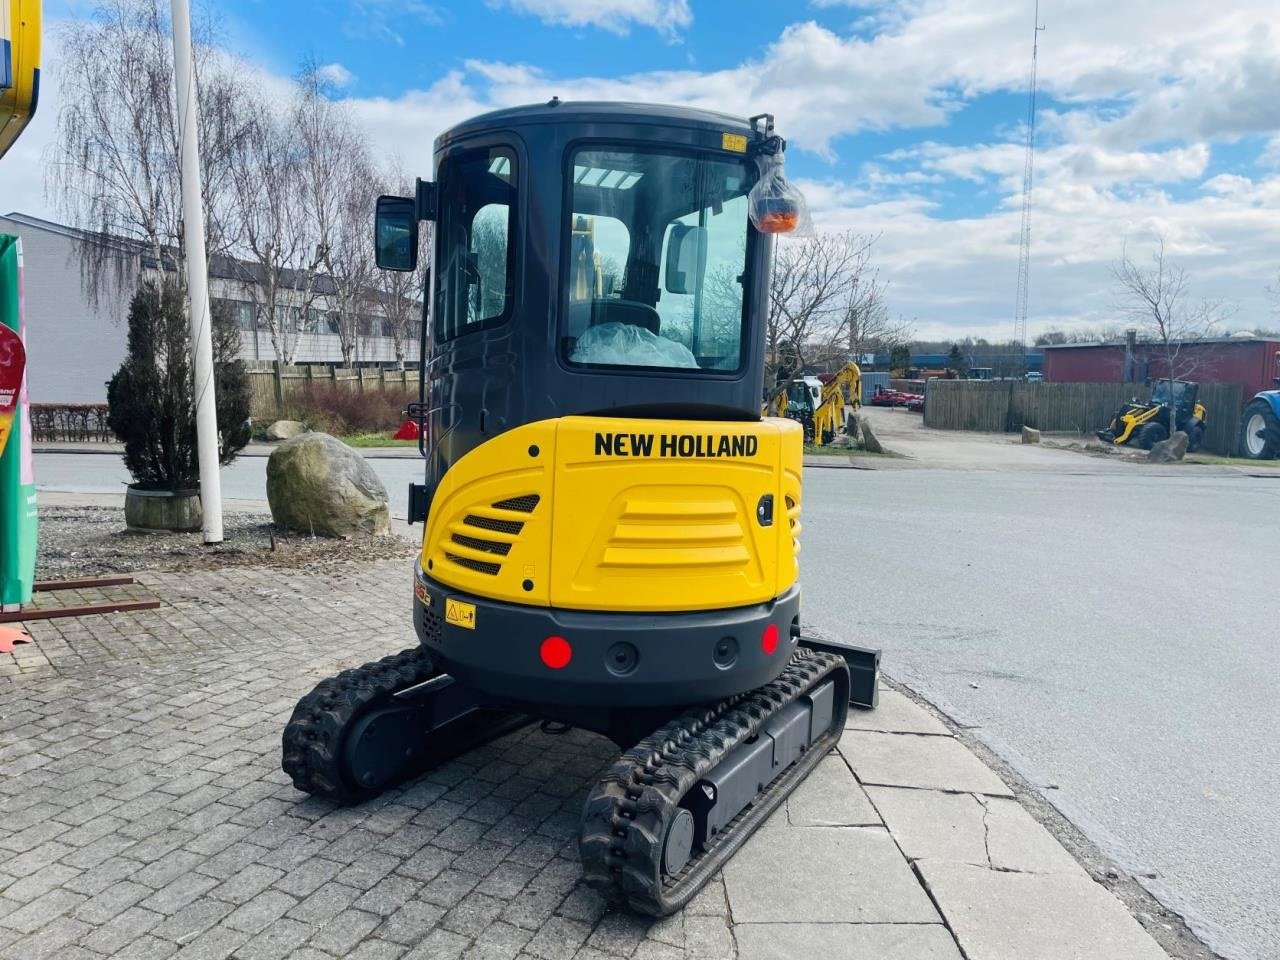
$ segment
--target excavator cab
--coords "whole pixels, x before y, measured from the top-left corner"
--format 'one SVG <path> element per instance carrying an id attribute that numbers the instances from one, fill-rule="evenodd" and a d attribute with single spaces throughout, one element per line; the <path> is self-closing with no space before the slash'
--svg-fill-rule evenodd
<path id="1" fill-rule="evenodd" d="M 419 182 L 415 198 L 380 198 L 374 231 L 379 267 L 410 271 L 417 263 L 419 222 L 435 224 L 424 338 L 424 395 L 416 410 L 429 441 L 424 481 L 411 496 L 425 522 L 412 613 L 420 647 L 322 683 L 300 703 L 285 734 L 285 768 L 301 788 L 347 801 L 362 799 L 451 755 L 536 718 L 596 731 L 628 750 L 587 798 L 580 849 L 586 876 L 606 893 L 648 913 L 665 914 L 681 907 L 840 736 L 851 693 L 846 657 L 800 639 L 798 567 L 803 435 L 798 422 L 760 416 L 772 232 L 794 226 L 799 217 L 776 188 L 763 202 L 754 187 L 766 176 L 777 187 L 785 145 L 766 115 L 746 120 L 689 108 L 557 101 L 488 114 L 451 129 L 436 141 L 434 182 Z"/>

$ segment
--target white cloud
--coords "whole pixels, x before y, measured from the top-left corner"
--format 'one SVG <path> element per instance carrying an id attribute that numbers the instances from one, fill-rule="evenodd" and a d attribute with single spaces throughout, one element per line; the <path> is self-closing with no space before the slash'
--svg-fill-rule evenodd
<path id="1" fill-rule="evenodd" d="M 505 6 L 521 13 L 534 15 L 546 23 L 574 27 L 591 26 L 624 35 L 632 24 L 649 27 L 670 38 L 675 37 L 692 23 L 692 13 L 688 0 L 490 0 L 490 5 L 497 7 Z"/>
<path id="2" fill-rule="evenodd" d="M 354 75 L 340 63 L 335 62 L 319 66 L 316 72 L 321 80 L 335 87 L 341 88 L 347 86 L 354 79 Z"/>
<path id="3" fill-rule="evenodd" d="M 842 4 L 871 14 L 877 29 L 841 33 L 812 22 L 793 23 L 756 54 L 723 69 L 620 72 L 610 76 L 579 76 L 532 64 L 466 60 L 428 85 L 393 97 L 349 99 L 380 152 L 400 154 L 410 175 L 429 175 L 433 138 L 453 124 L 489 109 L 551 99 L 618 99 L 682 103 L 744 115 L 771 110 L 792 147 L 831 158 L 831 173 L 803 184 L 820 225 L 883 232 L 881 258 L 894 310 L 921 317 L 921 328 L 1008 335 L 1015 282 L 1023 150 L 1014 128 L 1009 142 L 928 143 L 973 98 L 992 91 L 1022 92 L 1026 84 L 1031 30 L 1029 10 L 1005 0 L 877 0 Z M 1040 72 L 1043 89 L 1062 106 L 1042 112 L 1033 229 L 1031 324 L 1101 322 L 1112 299 L 1106 271 L 1126 237 L 1135 245 L 1162 231 L 1202 294 L 1241 302 L 1238 322 L 1249 327 L 1268 318 L 1263 292 L 1280 260 L 1280 179 L 1261 166 L 1204 179 L 1211 171 L 1215 146 L 1246 135 L 1270 137 L 1258 163 L 1280 167 L 1280 37 L 1273 0 L 1057 0 L 1044 11 Z M 655 26 L 663 0 L 493 0 L 555 22 L 618 29 Z M 51 70 L 38 123 L 0 165 L 0 208 L 41 211 L 37 159 L 57 106 L 56 73 Z M 888 157 L 871 157 L 854 137 L 867 130 L 921 129 L 924 142 Z M 360 0 L 363 9 L 377 12 L 364 29 L 396 33 L 390 0 Z M 992 213 L 956 218 L 948 205 L 958 183 Z M 407 12 L 421 20 L 439 16 L 436 8 L 411 0 Z M 595 22 L 612 10 L 612 26 Z"/>

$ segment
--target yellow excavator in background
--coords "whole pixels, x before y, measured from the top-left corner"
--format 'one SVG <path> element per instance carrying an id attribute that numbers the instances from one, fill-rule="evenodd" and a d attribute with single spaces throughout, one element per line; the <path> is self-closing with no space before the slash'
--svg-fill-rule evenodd
<path id="1" fill-rule="evenodd" d="M 0 0 L 0 157 L 5 154 L 34 115 L 38 102 L 40 73 L 41 0 Z"/>
<path id="2" fill-rule="evenodd" d="M 768 395 L 762 408 L 762 416 L 787 417 L 801 423 L 805 433 L 805 441 L 816 446 L 830 444 L 840 432 L 849 433 L 850 418 L 861 408 L 861 371 L 856 363 L 849 362 L 822 386 L 820 398 L 815 406 L 809 384 L 803 379 L 792 379 L 779 382 Z"/>

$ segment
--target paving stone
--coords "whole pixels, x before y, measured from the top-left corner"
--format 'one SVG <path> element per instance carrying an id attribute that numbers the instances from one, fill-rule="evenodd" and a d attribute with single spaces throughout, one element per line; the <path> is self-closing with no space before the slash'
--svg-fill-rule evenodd
<path id="1" fill-rule="evenodd" d="M 151 893 L 150 888 L 141 884 L 128 881 L 123 881 L 109 887 L 91 898 L 77 908 L 73 915 L 78 919 L 94 924 L 102 924 L 123 912 Z"/>
<path id="2" fill-rule="evenodd" d="M 199 935 L 182 947 L 176 956 L 179 960 L 227 960 L 249 938 L 247 933 L 220 925 L 217 925 Z"/>
<path id="3" fill-rule="evenodd" d="M 404 960 L 458 960 L 470 944 L 469 939 L 446 930 L 436 929 L 417 946 L 404 955 Z"/>
<path id="4" fill-rule="evenodd" d="M 962 960 L 962 956 L 945 927 L 940 924 L 903 925 L 895 924 L 873 924 L 739 923 L 734 926 L 733 932 L 737 947 L 737 960 L 898 960 Z"/>
<path id="5" fill-rule="evenodd" d="M 1082 869 L 1060 844 L 1015 801 L 923 790 L 869 787 L 868 791 L 894 837 L 908 858 L 950 860 L 1007 870 L 1084 875 Z"/>
<path id="6" fill-rule="evenodd" d="M 950 737 L 923 736 L 850 730 L 843 735 L 838 748 L 862 784 L 896 786 L 975 793 L 1012 797 L 1011 792 L 996 775 L 958 741 Z"/>
<path id="7" fill-rule="evenodd" d="M 287 915 L 294 919 L 317 925 L 327 922 L 349 907 L 360 895 L 360 891 L 334 882 L 325 884 L 290 910 Z"/>
<path id="8" fill-rule="evenodd" d="M 514 960 L 533 936 L 532 932 L 503 922 L 498 922 L 492 924 L 477 937 L 472 945 L 465 953 L 464 960 Z"/>
<path id="9" fill-rule="evenodd" d="M 920 864 L 921 875 L 966 956 L 974 960 L 1081 960 L 1167 960 L 1167 956 L 1111 893 L 1084 876 L 1000 872 L 957 862 L 925 861 Z"/>
<path id="10" fill-rule="evenodd" d="M 544 960 L 571 960 L 591 932 L 589 925 L 562 917 L 553 917 L 543 924 L 524 949 L 526 953 Z"/>
<path id="11" fill-rule="evenodd" d="M 153 929 L 152 934 L 182 944 L 186 944 L 216 924 L 234 909 L 233 905 L 210 899 L 202 899 L 187 905 Z"/>
<path id="12" fill-rule="evenodd" d="M 273 922 L 237 950 L 237 956 L 246 960 L 282 960 L 293 955 L 296 949 L 302 945 L 313 932 L 310 926 L 301 922 L 287 918 L 280 918 Z"/>
<path id="13" fill-rule="evenodd" d="M 342 960 L 395 960 L 405 953 L 408 948 L 403 945 L 372 938 L 365 940 L 344 956 Z"/>
<path id="14" fill-rule="evenodd" d="M 110 956 L 115 954 L 147 932 L 165 919 L 162 915 L 139 907 L 132 907 L 106 921 L 84 939 L 84 945 L 98 953 Z"/>
<path id="15" fill-rule="evenodd" d="M 347 910 L 335 917 L 323 926 L 311 938 L 310 945 L 338 957 L 343 957 L 380 924 L 381 920 L 375 915 L 353 910 Z"/>
<path id="16" fill-rule="evenodd" d="M 728 960 L 734 956 L 734 941 L 727 922 L 724 917 L 700 916 L 689 916 L 685 920 L 686 956 L 691 960 Z"/>
<path id="17" fill-rule="evenodd" d="M 474 891 L 466 896 L 446 914 L 441 923 L 444 928 L 466 936 L 477 937 L 502 913 L 506 906 L 504 901 Z"/>
<path id="18" fill-rule="evenodd" d="M 687 954 L 683 948 L 652 940 L 647 940 L 637 948 L 631 960 L 687 960 Z"/>
<path id="19" fill-rule="evenodd" d="M 812 827 L 763 830 L 754 835 L 724 868 L 725 883 L 734 922 L 873 922 L 890 923 L 937 922 L 938 916 L 887 831 L 881 828 L 844 828 Z M 685 934 L 691 936 L 688 919 Z"/>
<path id="20" fill-rule="evenodd" d="M 333 879 L 343 868 L 341 864 L 318 857 L 311 857 L 289 871 L 274 883 L 274 887 L 297 897 L 307 897 L 325 883 Z"/>
<path id="21" fill-rule="evenodd" d="M 444 909 L 436 905 L 414 900 L 406 903 L 377 928 L 377 935 L 381 938 L 408 945 L 416 944 L 433 929 L 445 913 Z"/>
<path id="22" fill-rule="evenodd" d="M 881 684 L 877 708 L 870 710 L 850 707 L 845 729 L 950 736 L 948 728 L 928 711 L 905 695 Z"/>
<path id="23" fill-rule="evenodd" d="M 629 912 L 620 911 L 606 914 L 596 926 L 588 938 L 586 945 L 603 953 L 629 957 L 632 953 L 646 937 L 649 928 L 652 924 L 652 920 Z"/>
<path id="24" fill-rule="evenodd" d="M 255 896 L 250 900 L 242 904 L 223 921 L 226 926 L 252 935 L 260 932 L 295 906 L 297 902 L 293 897 L 276 890 L 267 890 Z"/>
<path id="25" fill-rule="evenodd" d="M 0 926 L 8 928 L 23 934 L 28 934 L 53 921 L 77 907 L 87 899 L 85 896 L 63 890 L 54 890 L 39 899 L 26 904 L 0 918 Z"/>
<path id="26" fill-rule="evenodd" d="M 44 960 L 50 958 L 56 959 L 68 945 L 84 936 L 92 928 L 84 922 L 63 916 L 58 918 L 8 945 L 0 953 L 7 960 Z"/>
<path id="27" fill-rule="evenodd" d="M 218 884 L 216 879 L 199 874 L 192 873 L 180 876 L 142 901 L 140 906 L 167 915 L 172 914 L 201 897 Z"/>
<path id="28" fill-rule="evenodd" d="M 786 808 L 789 821 L 792 826 L 880 825 L 880 818 L 841 756 L 833 754 L 822 760 L 786 801 Z"/>

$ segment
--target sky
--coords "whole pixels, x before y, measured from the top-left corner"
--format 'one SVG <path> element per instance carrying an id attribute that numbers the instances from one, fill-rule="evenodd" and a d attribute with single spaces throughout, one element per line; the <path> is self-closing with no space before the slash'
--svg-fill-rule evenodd
<path id="1" fill-rule="evenodd" d="M 318 61 L 369 133 L 377 153 L 398 156 L 408 173 L 430 177 L 432 141 L 441 130 L 491 108 L 551 99 L 610 99 L 687 103 L 747 116 L 771 111 L 788 142 L 787 171 L 805 191 L 818 229 L 846 229 L 878 235 L 876 256 L 892 313 L 913 321 L 920 337 L 1007 339 L 1013 334 L 1034 0 L 424 0 L 222 0 L 216 6 L 223 46 L 284 84 L 304 60 Z M 1280 305 L 1266 288 L 1280 286 L 1280 10 L 1275 0 L 1042 0 L 1028 332 L 1121 324 L 1111 266 L 1124 252 L 1143 261 L 1163 236 L 1167 257 L 1189 273 L 1191 294 L 1225 304 L 1231 328 L 1280 327 Z M 39 158 L 48 150 L 59 100 L 55 48 L 46 59 L 40 113 L 18 146 L 0 162 L 0 209 L 48 215 Z M 91 5 L 81 0 L 45 0 L 46 19 L 86 16 Z"/>

